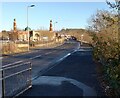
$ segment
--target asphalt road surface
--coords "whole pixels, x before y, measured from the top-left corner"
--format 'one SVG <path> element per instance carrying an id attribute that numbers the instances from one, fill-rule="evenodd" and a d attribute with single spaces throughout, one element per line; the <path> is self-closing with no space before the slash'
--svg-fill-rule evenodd
<path id="1" fill-rule="evenodd" d="M 25 62 L 26 61 L 30 61 L 32 64 L 32 89 L 30 89 L 21 95 L 22 96 L 84 96 L 82 97 L 89 96 L 104 96 L 104 94 L 99 82 L 98 82 L 97 78 L 96 69 L 95 71 L 96 66 L 92 58 L 92 52 L 91 48 L 86 48 L 80 47 L 79 42 L 73 41 L 69 41 L 60 46 L 52 49 L 38 49 L 34 50 L 29 53 L 21 54 L 8 57 L 2 59 L 2 65 L 4 66 L 7 64 L 9 64 L 21 61 Z"/>
<path id="2" fill-rule="evenodd" d="M 14 64 L 19 62 L 23 62 L 30 61 L 32 64 L 32 78 L 34 78 L 38 76 L 38 74 L 43 73 L 41 72 L 46 70 L 44 69 L 48 69 L 47 68 L 52 66 L 54 63 L 58 62 L 68 55 L 69 54 L 73 52 L 79 48 L 79 43 L 74 41 L 71 41 L 67 42 L 60 46 L 50 49 L 35 49 L 27 53 L 20 54 L 8 56 L 9 57 L 2 58 L 2 66 L 4 66 Z"/>
<path id="3" fill-rule="evenodd" d="M 94 62 L 93 61 L 92 56 L 92 52 L 91 48 L 83 48 L 81 47 L 80 49 L 72 53 L 67 57 L 63 60 L 61 62 L 55 63 L 53 67 L 49 69 L 45 72 L 41 74 L 34 80 L 33 81 L 33 85 L 32 89 L 29 90 L 22 94 L 21 96 L 75 96 L 86 97 L 90 96 L 94 97 L 96 96 L 103 97 L 104 95 L 103 90 L 100 86 L 100 84 L 97 79 L 96 66 Z"/>

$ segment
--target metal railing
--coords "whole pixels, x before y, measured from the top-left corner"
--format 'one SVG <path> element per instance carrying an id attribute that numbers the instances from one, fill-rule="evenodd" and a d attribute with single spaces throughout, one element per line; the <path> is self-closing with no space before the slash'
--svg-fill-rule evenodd
<path id="1" fill-rule="evenodd" d="M 32 77 L 31 73 L 32 75 L 31 69 L 32 71 L 32 64 L 29 62 L 21 62 L 14 64 L 10 64 L 7 66 L 2 66 L 0 69 L 1 74 L 2 72 L 2 78 L 1 76 L 0 81 L 2 81 L 2 96 L 3 98 L 8 97 L 15 97 L 19 95 L 28 89 L 32 87 Z"/>

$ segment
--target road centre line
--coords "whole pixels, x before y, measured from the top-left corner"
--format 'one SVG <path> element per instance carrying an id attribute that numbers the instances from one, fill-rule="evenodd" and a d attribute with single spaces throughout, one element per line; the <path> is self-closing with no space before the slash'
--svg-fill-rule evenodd
<path id="1" fill-rule="evenodd" d="M 26 60 L 22 60 L 12 63 L 2 66 L 2 67 L 6 67 L 12 65 L 26 61 L 28 61 Z M 68 56 L 77 51 L 77 50 L 72 51 L 74 52 L 69 53 L 63 57 L 61 58 L 57 61 L 55 62 L 59 62 L 66 58 Z M 28 59 L 28 60 L 32 60 L 42 56 L 44 55 L 38 55 L 36 56 Z M 53 52 L 50 52 L 43 54 L 46 55 L 50 54 L 57 51 L 55 49 Z M 37 52 L 42 50 L 37 50 L 39 51 L 33 51 L 33 52 Z M 21 55 L 26 54 L 28 53 L 24 53 Z M 31 53 L 32 53 L 32 52 L 28 52 Z M 64 46 L 63 48 L 65 48 Z"/>
<path id="2" fill-rule="evenodd" d="M 22 63 L 22 62 L 27 61 L 27 60 L 21 60 L 13 63 L 10 63 L 1 67 L 7 67 L 11 65 L 14 65 L 18 63 Z M 28 60 L 32 60 L 37 58 L 54 52 L 49 52 L 44 54 L 44 55 L 37 55 L 37 56 L 28 59 Z M 54 51 L 55 52 L 55 51 Z"/>
<path id="3" fill-rule="evenodd" d="M 28 59 L 31 59 L 29 60 L 35 59 L 42 56 L 50 54 L 54 52 L 55 52 L 54 50 L 53 52 L 49 52 L 44 54 L 45 55 L 39 55 Z"/>
<path id="4" fill-rule="evenodd" d="M 51 54 L 52 53 L 56 51 L 45 53 L 45 55 Z"/>
<path id="5" fill-rule="evenodd" d="M 36 56 L 28 59 L 31 59 L 29 60 L 35 59 L 42 56 L 43 55 L 38 55 Z"/>
<path id="6" fill-rule="evenodd" d="M 43 50 L 37 50 L 35 51 L 31 51 L 19 54 L 15 55 L 12 56 L 18 56 L 27 54 L 32 53 L 39 52 Z"/>

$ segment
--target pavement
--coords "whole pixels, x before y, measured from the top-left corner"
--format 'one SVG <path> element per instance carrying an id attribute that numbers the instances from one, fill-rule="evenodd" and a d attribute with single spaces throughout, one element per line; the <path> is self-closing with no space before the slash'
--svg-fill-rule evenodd
<path id="1" fill-rule="evenodd" d="M 54 64 L 54 66 L 48 70 L 41 74 L 36 78 L 32 81 L 32 88 L 28 90 L 19 96 L 19 97 L 28 96 L 79 96 L 83 97 L 92 96 L 97 96 L 101 97 L 104 96 L 103 90 L 100 86 L 100 84 L 97 78 L 96 66 L 92 58 L 92 50 L 89 48 L 87 48 L 81 47 L 79 50 L 73 53 L 68 56 L 63 60 L 58 63 Z"/>

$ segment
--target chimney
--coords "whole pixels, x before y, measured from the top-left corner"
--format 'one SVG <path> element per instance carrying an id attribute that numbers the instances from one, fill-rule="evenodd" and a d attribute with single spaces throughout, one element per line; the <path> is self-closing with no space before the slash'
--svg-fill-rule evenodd
<path id="1" fill-rule="evenodd" d="M 16 19 L 14 19 L 13 26 L 13 30 L 16 31 L 17 29 L 16 23 Z"/>
<path id="2" fill-rule="evenodd" d="M 50 26 L 49 31 L 52 32 L 53 31 L 52 26 L 52 20 L 50 20 Z"/>

